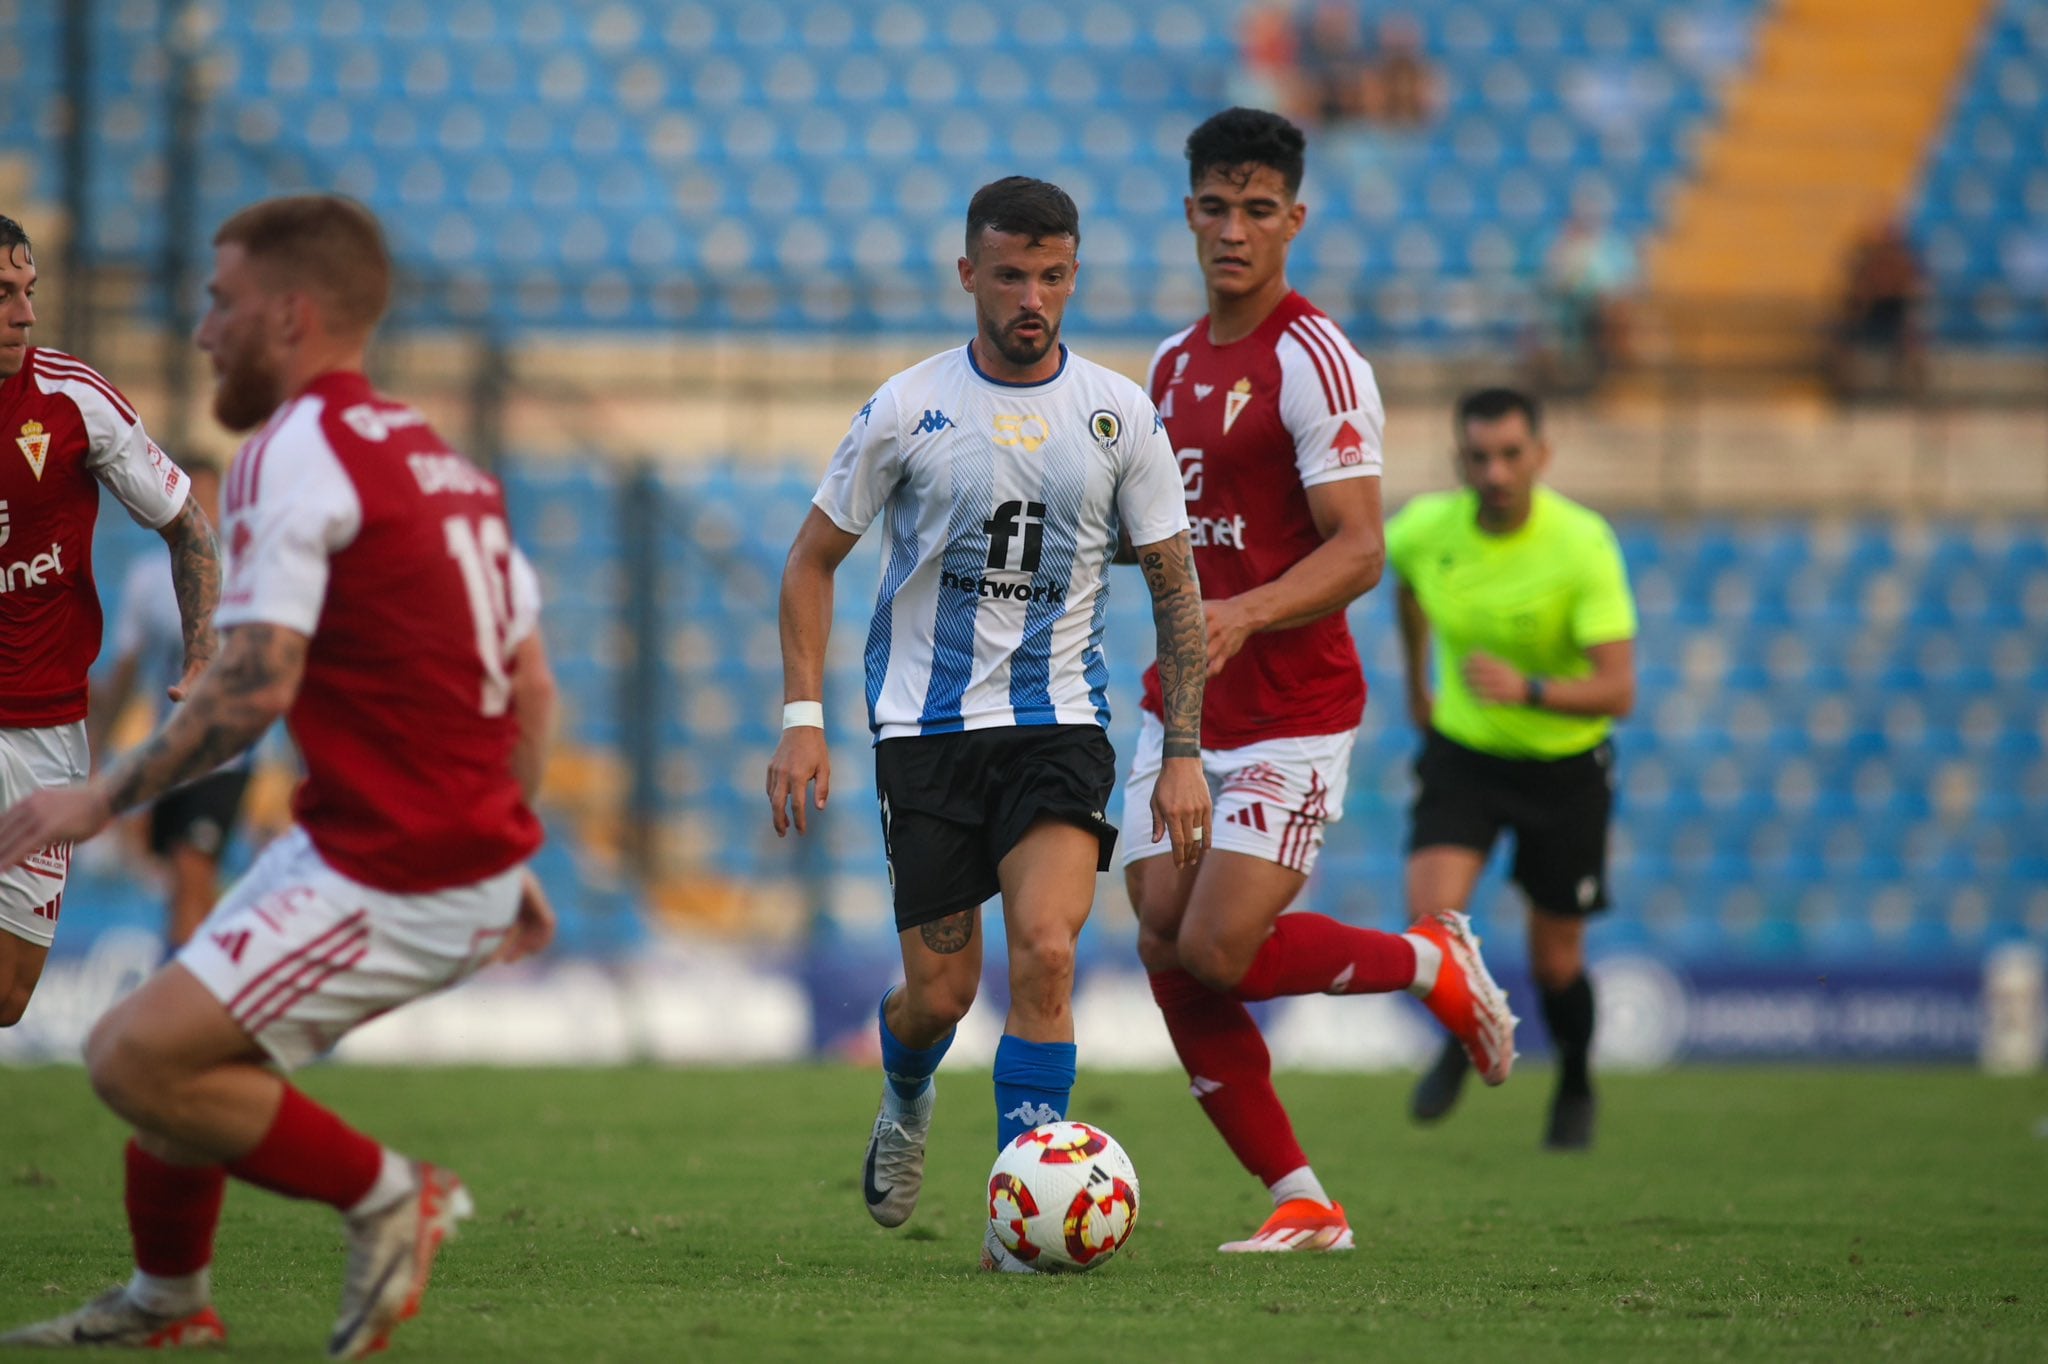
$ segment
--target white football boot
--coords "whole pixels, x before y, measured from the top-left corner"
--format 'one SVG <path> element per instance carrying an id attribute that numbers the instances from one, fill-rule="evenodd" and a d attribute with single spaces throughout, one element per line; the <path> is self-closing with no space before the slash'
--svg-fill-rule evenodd
<path id="1" fill-rule="evenodd" d="M 866 1151 L 863 1173 L 863 1194 L 870 1216 L 883 1227 L 901 1226 L 913 1213 L 922 1185 L 926 1146 L 935 1099 L 935 1081 L 929 1081 L 917 1100 L 903 1100 L 885 1079 L 882 1100 Z"/>

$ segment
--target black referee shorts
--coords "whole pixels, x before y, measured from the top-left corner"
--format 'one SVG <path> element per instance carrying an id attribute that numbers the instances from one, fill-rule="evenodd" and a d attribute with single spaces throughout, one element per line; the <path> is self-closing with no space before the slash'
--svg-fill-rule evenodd
<path id="1" fill-rule="evenodd" d="M 1607 848 L 1613 805 L 1613 748 L 1610 740 L 1582 753 L 1555 760 L 1507 759 L 1467 748 L 1431 730 L 1414 767 L 1418 788 L 1412 809 L 1408 851 L 1443 845 L 1469 848 L 1487 856 L 1503 829 L 1513 831 L 1516 846 L 1510 875 L 1537 910 L 1564 916 L 1583 916 L 1608 906 Z"/>
<path id="2" fill-rule="evenodd" d="M 211 773 L 164 794 L 150 809 L 149 849 L 158 856 L 167 856 L 175 847 L 188 846 L 207 856 L 219 859 L 234 831 L 250 775 L 248 768 Z"/>
<path id="3" fill-rule="evenodd" d="M 877 789 L 899 933 L 981 904 L 999 892 L 998 864 L 1039 819 L 1050 816 L 1094 832 L 1099 842 L 1098 871 L 1109 870 L 1118 831 L 1104 815 L 1117 773 L 1114 751 L 1103 731 L 1096 725 L 1010 726 L 880 741 L 875 750 Z"/>

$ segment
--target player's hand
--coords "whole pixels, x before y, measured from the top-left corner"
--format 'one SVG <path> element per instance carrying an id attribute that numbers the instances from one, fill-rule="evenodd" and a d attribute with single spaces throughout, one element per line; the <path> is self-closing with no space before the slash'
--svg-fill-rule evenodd
<path id="1" fill-rule="evenodd" d="M 1466 659 L 1463 671 L 1467 686 L 1476 697 L 1491 704 L 1504 705 L 1521 705 L 1526 703 L 1527 689 L 1525 676 L 1507 662 L 1476 651 Z"/>
<path id="2" fill-rule="evenodd" d="M 0 868 L 13 868 L 31 855 L 51 846 L 82 843 L 103 830 L 114 818 L 110 803 L 96 783 L 87 782 L 39 791 L 0 814 Z"/>
<path id="3" fill-rule="evenodd" d="M 1164 758 L 1151 800 L 1153 819 L 1151 842 L 1156 844 L 1162 836 L 1170 836 L 1173 864 L 1177 868 L 1191 867 L 1198 863 L 1210 839 L 1212 810 L 1211 797 L 1200 759 L 1192 757 Z"/>
<path id="4" fill-rule="evenodd" d="M 1205 599 L 1203 603 L 1207 650 L 1207 676 L 1212 679 L 1220 673 L 1228 662 L 1240 652 L 1251 635 L 1257 632 L 1257 625 L 1246 608 L 1235 598 Z"/>
<path id="5" fill-rule="evenodd" d="M 806 799 L 814 800 L 814 809 L 824 809 L 829 795 L 829 754 L 823 730 L 814 726 L 800 725 L 786 728 L 769 765 L 767 775 L 767 794 L 771 805 L 773 824 L 778 837 L 785 837 L 792 823 L 799 834 L 807 833 Z"/>
<path id="6" fill-rule="evenodd" d="M 212 662 L 214 651 L 214 637 L 208 631 L 202 650 L 187 653 L 183 674 L 178 682 L 169 687 L 167 692 L 169 700 L 175 703 L 183 701 L 198 678 Z"/>
<path id="7" fill-rule="evenodd" d="M 528 869 L 523 872 L 518 909 L 513 923 L 491 958 L 494 963 L 512 963 L 543 952 L 551 945 L 557 930 L 557 916 L 544 889 L 532 871 Z"/>

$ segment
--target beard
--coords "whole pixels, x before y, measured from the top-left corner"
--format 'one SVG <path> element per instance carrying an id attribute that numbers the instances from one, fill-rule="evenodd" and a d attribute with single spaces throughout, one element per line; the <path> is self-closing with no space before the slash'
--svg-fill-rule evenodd
<path id="1" fill-rule="evenodd" d="M 276 375 L 251 358 L 237 357 L 218 374 L 212 405 L 215 418 L 227 429 L 238 433 L 252 430 L 269 418 L 279 405 L 283 395 Z"/>
<path id="2" fill-rule="evenodd" d="M 985 331 L 995 348 L 1010 364 L 1025 368 L 1044 358 L 1058 342 L 1058 327 L 1044 316 L 1027 319 L 1041 324 L 1043 331 L 1035 340 L 1018 334 L 1014 328 L 1025 319 L 1018 319 L 1005 327 L 998 328 L 984 315 Z"/>

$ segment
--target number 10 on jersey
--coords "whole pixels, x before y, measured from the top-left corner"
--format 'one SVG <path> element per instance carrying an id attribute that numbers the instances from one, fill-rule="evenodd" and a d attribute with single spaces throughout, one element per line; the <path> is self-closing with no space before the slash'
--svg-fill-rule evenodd
<path id="1" fill-rule="evenodd" d="M 502 716 L 509 708 L 511 693 L 507 644 L 513 621 L 510 581 L 511 540 L 506 523 L 497 516 L 470 517 L 458 515 L 445 518 L 444 531 L 448 551 L 460 567 L 475 631 L 475 639 L 483 672 L 480 711 L 486 717 Z"/>

